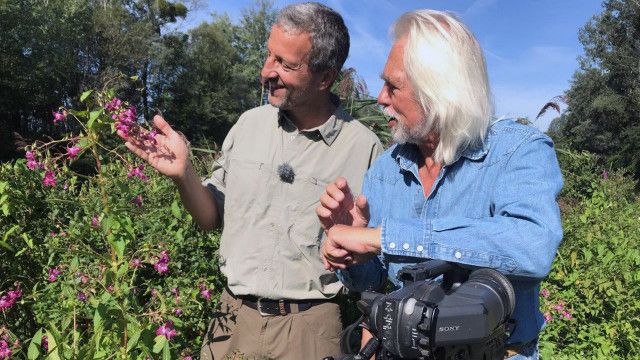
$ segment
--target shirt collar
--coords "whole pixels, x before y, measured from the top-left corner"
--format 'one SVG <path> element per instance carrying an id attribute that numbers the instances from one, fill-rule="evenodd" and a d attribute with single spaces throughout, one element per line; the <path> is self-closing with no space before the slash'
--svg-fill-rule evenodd
<path id="1" fill-rule="evenodd" d="M 327 121 L 317 127 L 301 131 L 303 133 L 309 134 L 311 139 L 317 139 L 322 138 L 327 145 L 331 146 L 341 130 L 344 123 L 349 116 L 341 107 L 339 98 L 335 95 L 331 93 L 331 99 L 337 107 L 334 112 Z M 295 130 L 296 128 L 290 119 L 289 119 L 284 111 L 279 110 L 279 126 L 286 130 Z"/>
<path id="2" fill-rule="evenodd" d="M 416 144 L 399 144 L 393 151 L 395 159 L 401 169 L 406 170 L 410 170 L 414 164 L 418 163 L 419 150 Z M 460 154 L 456 156 L 454 163 L 458 161 L 462 157 L 475 161 L 482 159 L 489 152 L 490 144 L 486 141 L 485 141 L 478 145 L 469 147 Z"/>

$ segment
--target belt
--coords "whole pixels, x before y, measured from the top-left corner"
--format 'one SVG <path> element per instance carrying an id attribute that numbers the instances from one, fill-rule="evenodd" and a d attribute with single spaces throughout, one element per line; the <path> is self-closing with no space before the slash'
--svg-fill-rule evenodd
<path id="1" fill-rule="evenodd" d="M 285 315 L 305 311 L 316 305 L 336 301 L 332 299 L 296 300 L 286 299 L 268 299 L 250 295 L 235 295 L 227 288 L 227 292 L 233 297 L 241 300 L 242 304 L 243 305 L 258 311 L 263 316 Z"/>

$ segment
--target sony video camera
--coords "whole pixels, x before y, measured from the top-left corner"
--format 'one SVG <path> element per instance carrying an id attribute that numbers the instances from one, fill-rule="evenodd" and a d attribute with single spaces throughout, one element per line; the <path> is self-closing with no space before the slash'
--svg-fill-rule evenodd
<path id="1" fill-rule="evenodd" d="M 346 355 L 339 359 L 368 359 L 376 353 L 376 359 L 417 359 L 454 360 L 473 359 L 488 360 L 504 358 L 504 345 L 512 324 L 509 320 L 515 305 L 515 296 L 513 288 L 508 279 L 495 270 L 483 268 L 471 272 L 457 265 L 438 259 L 404 267 L 398 274 L 398 279 L 403 282 L 403 288 L 385 295 L 373 292 L 363 292 L 358 307 L 365 318 L 361 326 L 368 329 L 374 336 L 356 355 Z M 442 281 L 434 280 L 443 274 Z"/>

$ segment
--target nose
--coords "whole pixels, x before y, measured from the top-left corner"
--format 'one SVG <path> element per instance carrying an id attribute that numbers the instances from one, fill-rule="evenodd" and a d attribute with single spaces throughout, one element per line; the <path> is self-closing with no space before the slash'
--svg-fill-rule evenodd
<path id="1" fill-rule="evenodd" d="M 391 105 L 391 100 L 389 94 L 389 88 L 388 86 L 385 82 L 377 98 L 377 102 L 378 104 L 383 106 L 384 107 Z"/>
<path id="2" fill-rule="evenodd" d="M 279 76 L 276 70 L 275 61 L 274 61 L 269 57 L 268 56 L 265 60 L 263 67 L 261 71 L 261 77 L 263 82 L 273 79 L 275 79 Z"/>

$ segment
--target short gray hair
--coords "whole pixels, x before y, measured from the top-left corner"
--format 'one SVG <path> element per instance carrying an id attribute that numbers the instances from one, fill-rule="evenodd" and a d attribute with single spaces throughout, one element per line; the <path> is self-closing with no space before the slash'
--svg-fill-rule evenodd
<path id="1" fill-rule="evenodd" d="M 478 41 L 469 29 L 451 13 L 432 10 L 417 10 L 403 14 L 393 27 L 392 34 L 396 41 L 406 36 L 408 40 L 405 48 L 404 61 L 406 73 L 415 91 L 416 99 L 422 106 L 428 131 L 439 133 L 439 142 L 434 155 L 436 161 L 445 164 L 451 164 L 461 152 L 472 146 L 480 145 L 484 139 L 493 116 L 493 105 L 484 56 Z"/>
<path id="2" fill-rule="evenodd" d="M 303 3 L 290 5 L 281 10 L 275 23 L 290 33 L 306 32 L 311 35 L 312 46 L 309 61 L 310 70 L 315 73 L 327 70 L 335 70 L 339 73 L 349 53 L 350 39 L 349 34 L 342 17 L 332 9 L 324 5 L 314 2 Z"/>

